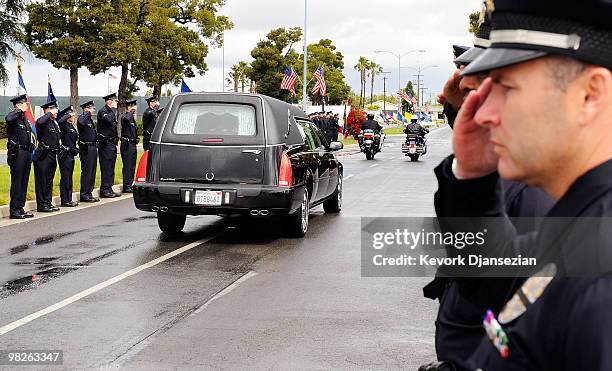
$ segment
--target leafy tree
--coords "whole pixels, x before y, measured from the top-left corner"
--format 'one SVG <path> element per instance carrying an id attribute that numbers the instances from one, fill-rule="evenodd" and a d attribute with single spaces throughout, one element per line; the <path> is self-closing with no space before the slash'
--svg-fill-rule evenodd
<path id="1" fill-rule="evenodd" d="M 412 81 L 408 81 L 408 82 L 405 89 L 406 94 L 413 96 L 413 97 L 417 95 L 414 90 L 413 82 Z"/>
<path id="2" fill-rule="evenodd" d="M 93 74 L 104 72 L 111 67 L 121 67 L 121 76 L 118 93 L 121 103 L 137 89 L 136 82 L 141 79 L 154 88 L 154 92 L 160 91 L 163 84 L 171 82 L 177 83 L 183 75 L 191 76 L 195 74 L 192 67 L 196 67 L 200 73 L 205 72 L 206 66 L 203 60 L 207 54 L 207 47 L 199 38 L 210 40 L 213 45 L 221 45 L 223 30 L 233 27 L 227 17 L 217 15 L 219 8 L 225 4 L 225 0 L 83 0 L 88 10 L 88 21 L 100 27 L 101 39 L 94 44 L 95 55 L 88 67 Z M 129 81 L 130 71 L 135 79 Z M 161 38 L 162 43 L 155 43 Z"/>
<path id="3" fill-rule="evenodd" d="M 136 79 L 142 80 L 154 88 L 152 93 L 159 94 L 163 85 L 170 83 L 177 85 L 183 77 L 195 77 L 196 73 L 203 74 L 208 69 L 204 59 L 208 53 L 208 45 L 204 42 L 203 38 L 211 40 L 212 46 L 220 46 L 223 42 L 223 32 L 234 25 L 224 16 L 216 16 L 218 8 L 223 5 L 225 0 L 187 1 L 165 0 L 157 0 L 151 3 L 151 25 L 144 30 L 142 35 L 141 58 L 132 66 L 131 75 Z"/>
<path id="4" fill-rule="evenodd" d="M 258 93 L 266 95 L 286 101 L 292 99 L 289 91 L 280 89 L 280 85 L 283 75 L 283 67 L 288 66 L 295 66 L 299 56 L 297 52 L 293 49 L 293 45 L 301 40 L 302 34 L 302 30 L 298 27 L 288 29 L 282 28 L 273 29 L 269 32 L 264 40 L 259 41 L 256 46 L 251 52 L 253 59 L 248 77 L 256 84 Z"/>
<path id="5" fill-rule="evenodd" d="M 24 0 L 0 0 L 0 9 L 4 9 L 0 13 L 0 84 L 4 85 L 8 83 L 8 74 L 5 62 L 6 62 L 9 57 L 16 56 L 15 46 L 20 44 L 22 42 L 23 32 L 22 26 L 19 18 L 24 7 Z"/>
<path id="6" fill-rule="evenodd" d="M 93 56 L 93 52 L 89 44 L 97 38 L 98 30 L 95 26 L 88 22 L 83 21 L 82 17 L 83 13 L 80 9 L 81 0 L 46 0 L 42 2 L 33 2 L 27 5 L 28 21 L 25 26 L 26 43 L 37 57 L 48 61 L 57 69 L 68 69 L 70 73 L 70 89 L 71 103 L 74 107 L 78 105 L 78 68 L 88 65 Z"/>
<path id="7" fill-rule="evenodd" d="M 380 75 L 383 71 L 383 67 L 379 65 L 374 62 L 370 62 L 368 65 L 368 74 L 371 80 L 371 87 L 370 104 L 374 103 L 373 102 L 374 86 L 376 76 Z"/>
<path id="8" fill-rule="evenodd" d="M 360 74 L 360 100 L 359 107 L 363 108 L 364 106 L 365 89 L 366 79 L 366 72 L 370 63 L 368 59 L 362 56 L 361 55 L 357 63 L 354 67 Z"/>
<path id="9" fill-rule="evenodd" d="M 344 65 L 344 56 L 337 49 L 329 39 L 322 39 L 317 43 L 308 45 L 308 62 L 307 66 L 309 76 L 307 81 L 312 80 L 312 75 L 319 66 L 323 66 L 325 80 L 327 89 L 327 95 L 326 100 L 328 104 L 337 105 L 347 100 L 350 92 L 350 87 L 346 84 L 343 73 Z M 301 77 L 303 73 L 303 53 L 294 65 L 297 72 Z M 310 85 L 307 89 L 311 89 L 313 85 Z"/>
<path id="10" fill-rule="evenodd" d="M 469 15 L 469 25 L 468 29 L 471 34 L 477 35 L 479 30 L 479 28 L 480 12 L 474 12 Z"/>

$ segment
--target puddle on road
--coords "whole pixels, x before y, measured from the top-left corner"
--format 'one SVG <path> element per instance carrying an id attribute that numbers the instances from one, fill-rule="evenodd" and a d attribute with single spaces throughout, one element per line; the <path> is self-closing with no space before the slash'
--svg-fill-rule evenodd
<path id="1" fill-rule="evenodd" d="M 40 237 L 29 243 L 20 245 L 10 248 L 9 255 L 16 255 L 26 251 L 30 249 L 42 246 L 54 242 L 56 242 L 68 236 L 83 232 L 83 230 L 73 231 L 64 233 L 48 235 Z"/>

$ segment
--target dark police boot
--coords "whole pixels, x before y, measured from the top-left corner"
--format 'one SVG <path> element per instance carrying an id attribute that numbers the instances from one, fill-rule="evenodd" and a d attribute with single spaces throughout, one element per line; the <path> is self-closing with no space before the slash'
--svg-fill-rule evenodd
<path id="1" fill-rule="evenodd" d="M 79 204 L 77 202 L 71 201 L 70 202 L 62 203 L 61 206 L 64 207 L 77 207 Z"/>
<path id="2" fill-rule="evenodd" d="M 26 217 L 24 213 L 18 212 L 11 212 L 9 218 L 12 219 L 25 219 Z"/>
<path id="3" fill-rule="evenodd" d="M 106 192 L 100 193 L 100 198 L 115 198 L 119 196 L 117 194 L 113 192 L 108 191 Z"/>
<path id="4" fill-rule="evenodd" d="M 35 215 L 30 212 L 25 212 L 22 214 L 26 217 L 24 218 L 33 218 L 34 216 Z"/>
<path id="5" fill-rule="evenodd" d="M 53 208 L 47 205 L 43 205 L 39 207 L 37 207 L 37 211 L 39 212 L 48 213 L 54 212 Z"/>
<path id="6" fill-rule="evenodd" d="M 81 202 L 88 203 L 92 203 L 99 202 L 100 200 L 99 198 L 90 196 L 89 197 L 85 197 L 80 199 Z"/>
<path id="7" fill-rule="evenodd" d="M 133 193 L 133 189 L 130 187 L 128 188 L 123 188 L 123 193 Z"/>

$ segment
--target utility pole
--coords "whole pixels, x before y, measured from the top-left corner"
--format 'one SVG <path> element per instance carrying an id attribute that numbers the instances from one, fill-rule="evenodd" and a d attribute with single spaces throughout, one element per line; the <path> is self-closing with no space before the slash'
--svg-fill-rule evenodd
<path id="1" fill-rule="evenodd" d="M 385 112 L 386 110 L 386 80 L 389 78 L 385 76 L 383 76 L 383 113 L 386 114 Z M 388 74 L 390 74 L 390 72 L 382 72 L 383 75 Z"/>
<path id="2" fill-rule="evenodd" d="M 223 30 L 222 41 L 222 92 L 226 91 L 225 90 L 225 30 Z"/>
<path id="3" fill-rule="evenodd" d="M 305 10 L 304 19 L 304 46 L 303 51 L 304 49 L 303 73 L 303 96 L 302 109 L 306 114 L 307 106 L 307 60 L 307 34 L 308 4 L 308 0 L 304 0 L 304 12 Z"/>

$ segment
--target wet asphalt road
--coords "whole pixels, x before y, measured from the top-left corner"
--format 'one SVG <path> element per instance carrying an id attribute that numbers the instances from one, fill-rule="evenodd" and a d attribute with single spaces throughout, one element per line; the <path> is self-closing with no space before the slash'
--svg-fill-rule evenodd
<path id="1" fill-rule="evenodd" d="M 305 239 L 286 239 L 276 232 L 276 225 L 262 221 L 244 223 L 239 220 L 205 216 L 189 218 L 183 236 L 172 239 L 160 234 L 154 215 L 135 210 L 131 199 L 0 228 L 0 329 L 27 316 L 187 245 L 190 249 L 73 302 L 0 335 L 0 349 L 64 350 L 64 369 L 98 368 L 157 369 L 227 368 L 232 369 L 327 369 L 331 368 L 372 369 L 392 368 L 415 369 L 422 363 L 434 359 L 434 322 L 437 304 L 422 297 L 422 288 L 429 278 L 362 278 L 360 272 L 360 216 L 434 216 L 433 199 L 436 183 L 432 170 L 450 150 L 450 130 L 444 127 L 429 134 L 429 154 L 416 164 L 401 154 L 401 137 L 388 137 L 384 150 L 371 162 L 359 153 L 342 157 L 345 173 L 343 212 L 338 216 L 325 215 L 321 207 L 314 208 L 308 233 Z"/>

